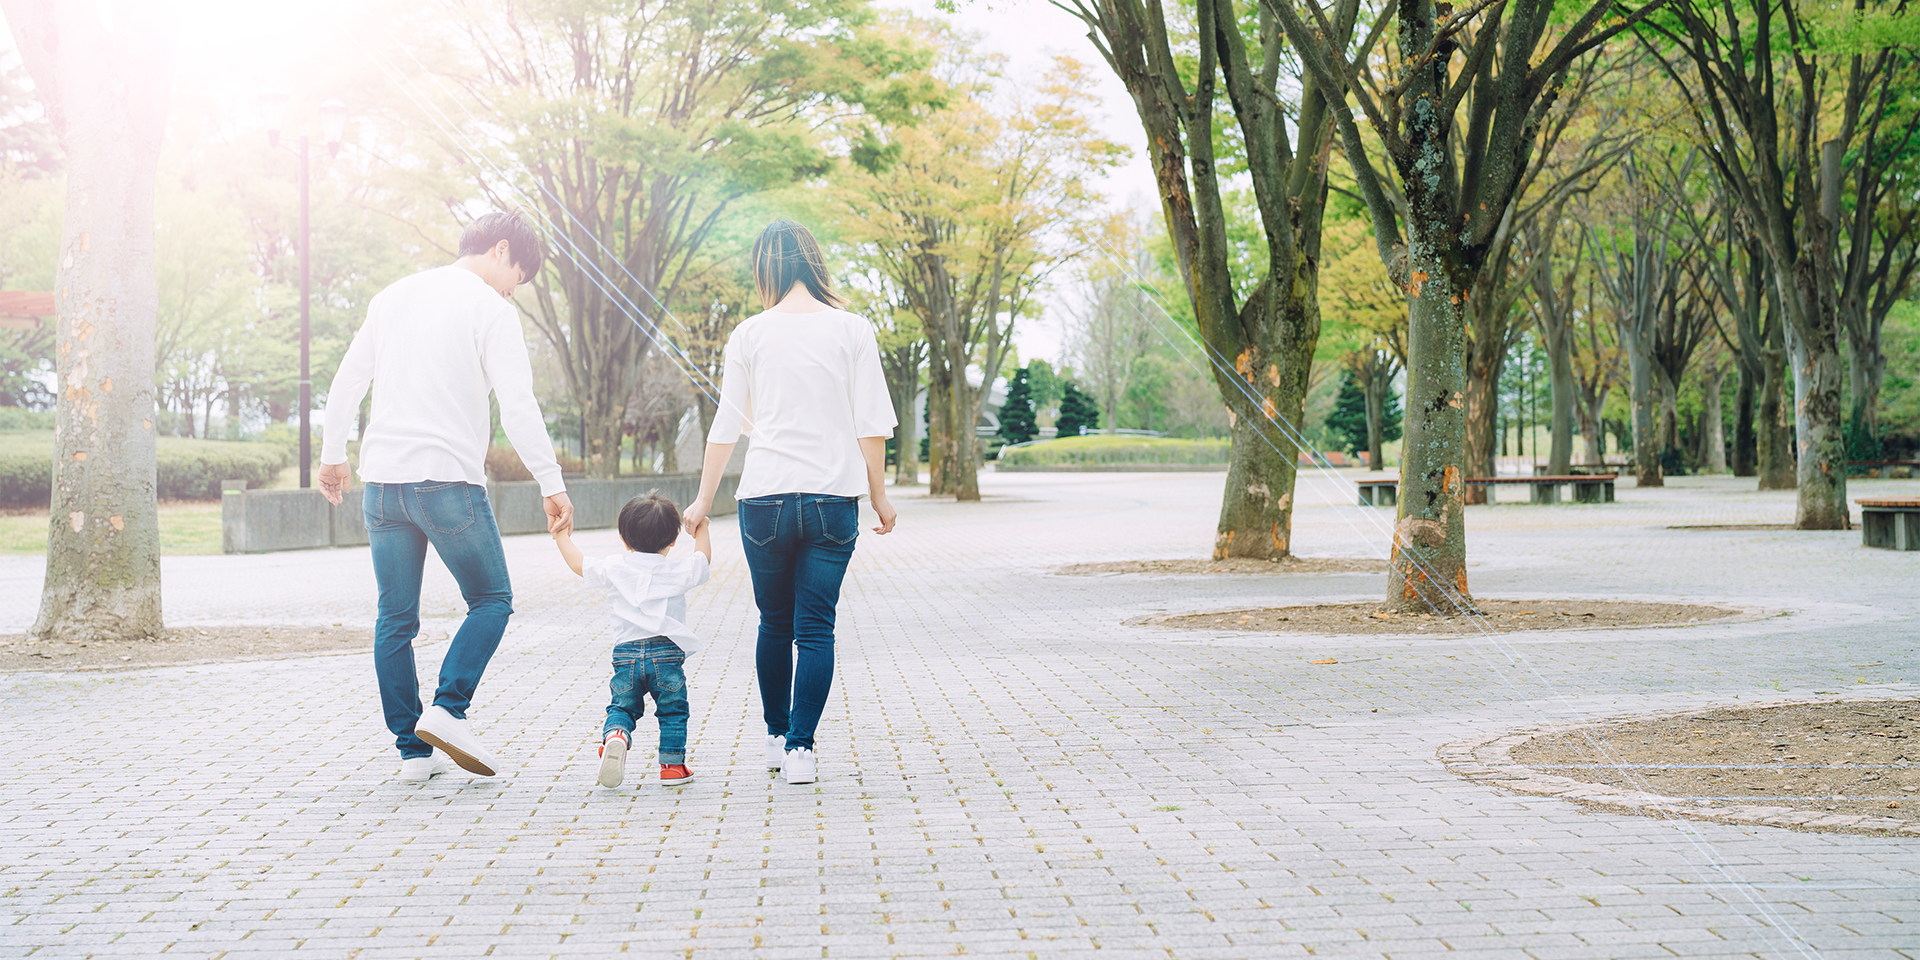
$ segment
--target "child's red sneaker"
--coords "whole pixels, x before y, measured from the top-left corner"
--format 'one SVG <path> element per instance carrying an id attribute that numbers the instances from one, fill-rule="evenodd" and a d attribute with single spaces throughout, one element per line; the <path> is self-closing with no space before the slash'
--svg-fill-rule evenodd
<path id="1" fill-rule="evenodd" d="M 601 764 L 597 783 L 604 787 L 616 787 L 620 785 L 624 776 L 625 759 L 629 742 L 625 732 L 617 729 L 608 732 L 600 748 Z"/>
<path id="2" fill-rule="evenodd" d="M 684 764 L 662 764 L 660 768 L 660 780 L 663 785 L 670 786 L 676 786 L 684 784 L 692 780 L 694 775 L 690 769 Z"/>

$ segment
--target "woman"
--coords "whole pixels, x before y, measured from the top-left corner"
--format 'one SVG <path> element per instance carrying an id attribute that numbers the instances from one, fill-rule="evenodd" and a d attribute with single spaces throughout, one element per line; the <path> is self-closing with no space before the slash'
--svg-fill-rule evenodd
<path id="1" fill-rule="evenodd" d="M 818 242 L 803 226 L 783 219 L 768 226 L 756 241 L 751 256 L 756 287 L 765 311 L 740 323 L 727 342 L 720 402 L 708 438 L 699 495 L 683 517 L 690 531 L 709 513 L 725 467 L 741 434 L 752 437 L 736 493 L 742 541 L 761 618 L 755 659 L 767 731 L 767 762 L 792 785 L 816 780 L 814 734 L 832 682 L 834 630 L 839 593 L 858 534 L 860 495 L 867 495 L 879 520 L 875 533 L 889 533 L 897 518 L 883 484 L 885 443 L 897 423 L 870 323 L 839 308 L 845 302 L 831 290 Z"/>

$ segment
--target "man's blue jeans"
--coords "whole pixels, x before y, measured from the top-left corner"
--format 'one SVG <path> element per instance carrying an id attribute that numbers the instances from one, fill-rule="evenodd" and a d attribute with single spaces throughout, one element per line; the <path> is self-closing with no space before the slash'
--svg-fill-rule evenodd
<path id="1" fill-rule="evenodd" d="M 601 739 L 616 729 L 626 733 L 631 747 L 636 723 L 645 713 L 644 696 L 652 695 L 659 732 L 658 762 L 663 765 L 684 764 L 690 708 L 684 673 L 685 653 L 666 636 L 619 643 L 613 650 L 613 675 L 610 682 L 611 701 L 607 709 Z"/>
<path id="2" fill-rule="evenodd" d="M 419 632 L 419 602 L 426 552 L 430 544 L 452 574 L 468 606 L 467 617 L 454 636 L 442 662 L 434 703 L 461 719 L 511 616 L 511 589 L 500 536 L 484 487 L 463 482 L 430 481 L 400 484 L 366 483 L 362 505 L 379 592 L 375 642 L 375 666 L 386 722 L 403 758 L 425 757 L 433 750 L 412 732 L 422 712 L 412 642 Z"/>
<path id="3" fill-rule="evenodd" d="M 793 493 L 739 500 L 738 513 L 744 549 L 761 618 L 756 653 L 757 673 L 768 735 L 784 736 L 787 749 L 813 749 L 815 731 L 832 684 L 834 631 L 840 589 L 858 534 L 858 500 L 850 497 Z"/>

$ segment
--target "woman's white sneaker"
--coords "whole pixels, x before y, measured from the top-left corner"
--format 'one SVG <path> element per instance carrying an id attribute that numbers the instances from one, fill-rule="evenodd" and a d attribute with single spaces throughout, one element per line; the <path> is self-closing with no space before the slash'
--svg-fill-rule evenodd
<path id="1" fill-rule="evenodd" d="M 788 784 L 804 784 L 816 782 L 816 766 L 814 750 L 801 748 L 786 751 L 783 769 L 785 780 Z"/>
<path id="2" fill-rule="evenodd" d="M 768 769 L 773 770 L 783 770 L 785 761 L 785 737 L 778 735 L 768 735 L 766 739 L 766 758 Z"/>

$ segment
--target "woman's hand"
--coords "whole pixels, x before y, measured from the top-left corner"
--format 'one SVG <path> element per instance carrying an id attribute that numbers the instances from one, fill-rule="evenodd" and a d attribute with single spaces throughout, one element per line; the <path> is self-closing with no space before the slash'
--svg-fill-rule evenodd
<path id="1" fill-rule="evenodd" d="M 881 535 L 888 533 L 895 527 L 898 513 L 884 493 L 871 496 L 871 505 L 880 521 L 880 525 L 873 528 L 874 532 Z"/>
<path id="2" fill-rule="evenodd" d="M 697 534 L 701 525 L 706 522 L 712 505 L 710 500 L 696 499 L 686 510 L 683 515 L 683 528 L 690 534 Z"/>

